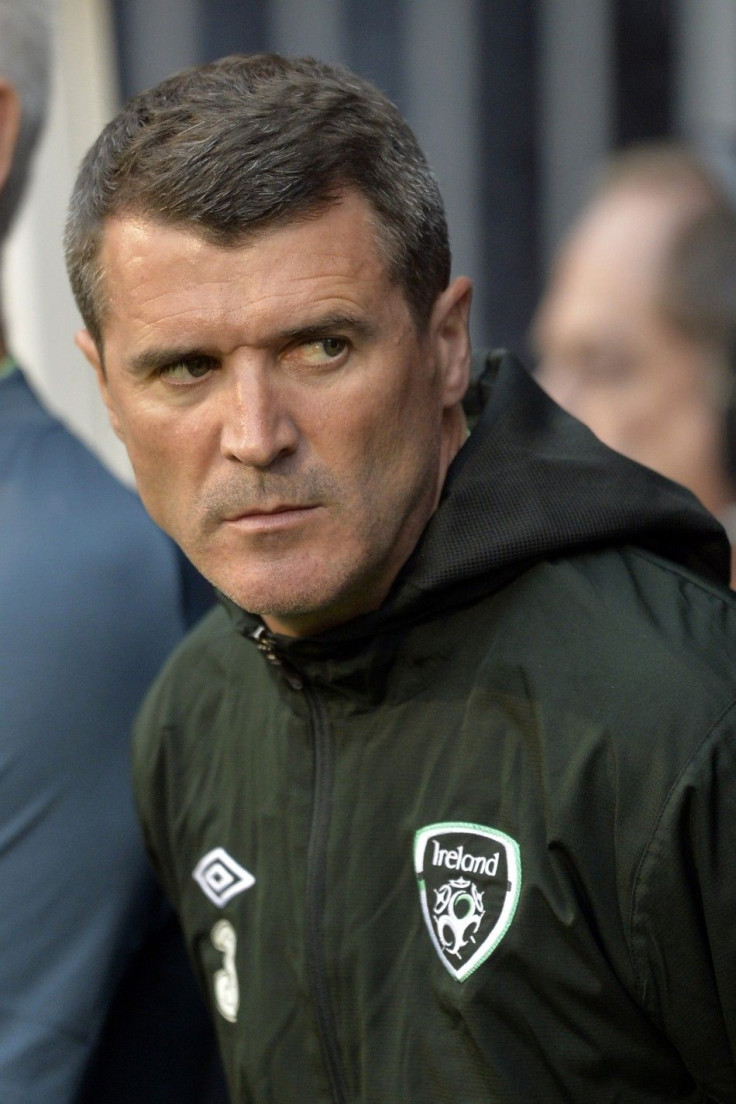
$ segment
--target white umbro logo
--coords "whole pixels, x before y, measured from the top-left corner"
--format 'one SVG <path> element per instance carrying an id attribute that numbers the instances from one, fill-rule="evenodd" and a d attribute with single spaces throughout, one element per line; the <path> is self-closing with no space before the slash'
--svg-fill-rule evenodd
<path id="1" fill-rule="evenodd" d="M 240 893 L 255 885 L 255 877 L 235 860 L 221 847 L 217 847 L 206 854 L 199 862 L 195 868 L 192 875 L 208 898 L 219 908 L 223 908 L 227 902 Z"/>

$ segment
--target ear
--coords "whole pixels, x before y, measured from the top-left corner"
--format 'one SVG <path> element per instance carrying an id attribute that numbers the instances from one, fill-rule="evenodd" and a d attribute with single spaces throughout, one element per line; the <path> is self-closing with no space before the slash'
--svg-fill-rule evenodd
<path id="1" fill-rule="evenodd" d="M 4 186 L 10 172 L 21 120 L 21 106 L 19 97 L 14 87 L 5 80 L 0 78 L 0 190 Z"/>
<path id="2" fill-rule="evenodd" d="M 469 318 L 472 295 L 472 284 L 468 277 L 457 277 L 438 298 L 433 307 L 429 329 L 436 359 L 437 368 L 441 375 L 443 399 L 446 408 L 451 408 L 461 402 L 467 389 L 470 377 L 471 351 L 469 332 Z"/>
<path id="3" fill-rule="evenodd" d="M 124 434 L 110 395 L 108 384 L 101 353 L 95 341 L 87 330 L 80 330 L 75 335 L 75 343 L 95 371 L 98 385 L 101 395 L 107 409 L 112 428 L 120 440 L 124 442 Z"/>

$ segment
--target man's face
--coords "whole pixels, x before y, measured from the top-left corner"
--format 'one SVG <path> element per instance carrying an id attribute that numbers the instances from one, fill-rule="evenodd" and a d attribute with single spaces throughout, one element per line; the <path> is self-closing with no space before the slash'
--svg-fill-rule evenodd
<path id="1" fill-rule="evenodd" d="M 710 354 L 668 322 L 659 306 L 663 262 L 674 233 L 697 201 L 697 197 L 665 196 L 652 190 L 637 189 L 632 186 L 608 193 L 587 212 L 561 255 L 535 321 L 534 338 L 540 358 L 537 379 L 553 398 L 591 428 L 607 445 L 689 487 L 712 510 L 718 512 L 731 496 L 721 467 L 722 417 L 719 408 L 720 371 L 711 361 Z"/>
<path id="2" fill-rule="evenodd" d="M 104 372 L 90 335 L 79 334 L 80 346 L 96 368 L 113 425 L 127 447 L 142 498 L 151 515 L 208 578 L 242 607 L 262 615 L 272 629 L 295 636 L 318 632 L 379 605 L 434 510 L 448 464 L 461 444 L 458 404 L 467 385 L 469 282 L 460 278 L 438 298 L 426 334 L 418 334 L 401 290 L 387 280 L 367 202 L 350 192 L 339 203 L 310 219 L 266 231 L 243 246 L 220 248 L 187 231 L 132 217 L 108 222 L 101 252 L 107 308 L 103 329 Z"/>

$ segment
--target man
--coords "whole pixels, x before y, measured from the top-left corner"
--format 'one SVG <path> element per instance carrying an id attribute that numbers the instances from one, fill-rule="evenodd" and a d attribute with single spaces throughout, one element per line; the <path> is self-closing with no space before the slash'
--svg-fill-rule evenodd
<path id="1" fill-rule="evenodd" d="M 188 625 L 176 551 L 150 521 L 140 505 L 40 403 L 0 332 L 0 715 L 2 730 L 0 757 L 0 943 L 0 1099 L 5 1104 L 106 1102 L 202 1102 L 214 1043 L 187 966 L 174 917 L 154 881 L 136 822 L 129 779 L 129 729 L 144 692 Z M 50 65 L 50 10 L 41 0 L 0 0 L 0 242 L 4 241 L 24 192 L 35 142 L 43 120 Z"/>
<path id="2" fill-rule="evenodd" d="M 731 361 L 735 318 L 736 273 L 721 261 L 733 240 L 734 202 L 718 146 L 695 152 L 677 144 L 642 145 L 614 155 L 588 205 L 572 229 L 557 258 L 532 328 L 539 357 L 538 380 L 553 398 L 591 428 L 608 445 L 690 488 L 710 511 L 732 527 L 736 482 L 726 440 L 733 376 Z M 723 225 L 723 235 L 697 229 L 713 217 Z M 703 246 L 687 245 L 688 239 L 704 233 Z M 705 253 L 695 269 L 692 252 Z"/>
<path id="3" fill-rule="evenodd" d="M 722 531 L 688 493 L 606 449 L 581 425 L 555 407 L 512 358 L 493 358 L 465 397 L 474 424 L 469 440 L 462 405 L 468 379 L 470 282 L 452 279 L 443 209 L 435 182 L 409 128 L 378 90 L 344 70 L 301 59 L 235 57 L 176 75 L 136 99 L 104 131 L 80 168 L 66 232 L 68 270 L 88 328 L 77 339 L 96 371 L 116 432 L 126 442 L 147 508 L 223 592 L 223 607 L 209 616 L 171 662 L 149 698 L 136 728 L 137 792 L 150 851 L 181 916 L 193 959 L 213 1010 L 234 1102 L 735 1101 L 734 599 L 718 580 L 726 577 L 727 548 Z"/>

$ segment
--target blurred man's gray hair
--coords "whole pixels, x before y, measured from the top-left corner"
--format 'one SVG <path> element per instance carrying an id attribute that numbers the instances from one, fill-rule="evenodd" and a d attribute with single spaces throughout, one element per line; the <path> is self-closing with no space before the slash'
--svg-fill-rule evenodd
<path id="1" fill-rule="evenodd" d="M 51 40 L 53 0 L 0 0 L 0 78 L 13 85 L 21 101 L 21 124 L 11 171 L 0 196 L 0 244 L 4 240 L 22 199 L 28 177 L 33 151 L 44 121 L 50 81 L 51 63 Z"/>

